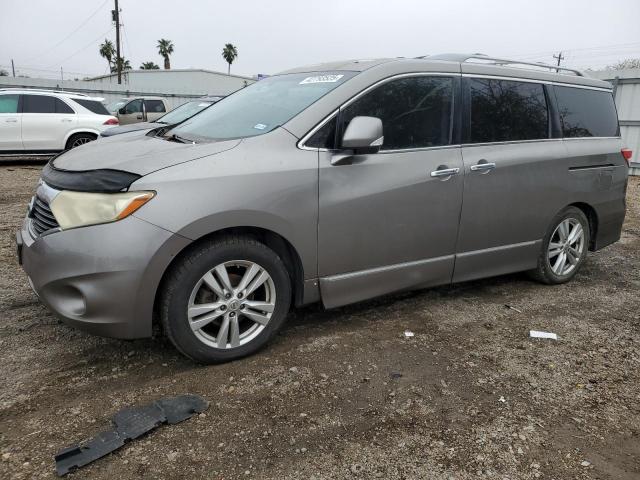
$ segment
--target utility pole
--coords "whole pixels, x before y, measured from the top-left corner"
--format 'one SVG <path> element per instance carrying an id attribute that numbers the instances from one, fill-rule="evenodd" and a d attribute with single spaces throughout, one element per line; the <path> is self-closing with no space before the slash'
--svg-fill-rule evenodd
<path id="1" fill-rule="evenodd" d="M 113 20 L 115 21 L 116 29 L 116 63 L 117 71 L 118 85 L 122 83 L 121 77 L 121 73 L 122 63 L 120 57 L 120 22 L 119 11 L 118 0 L 114 0 L 115 2 L 115 9 L 112 13 Z"/>
<path id="2" fill-rule="evenodd" d="M 557 59 L 557 66 L 559 67 L 561 63 L 561 59 L 562 60 L 565 58 L 562 53 L 562 51 L 560 51 L 558 55 L 553 55 L 553 58 L 556 59 Z M 559 69 L 557 69 L 557 72 L 559 72 Z"/>
<path id="3" fill-rule="evenodd" d="M 12 72 L 14 79 L 15 77 L 15 70 L 14 61 L 15 60 L 11 59 Z"/>

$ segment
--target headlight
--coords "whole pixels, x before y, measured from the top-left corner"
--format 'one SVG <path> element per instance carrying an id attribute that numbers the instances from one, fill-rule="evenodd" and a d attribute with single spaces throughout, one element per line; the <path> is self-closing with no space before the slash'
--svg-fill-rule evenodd
<path id="1" fill-rule="evenodd" d="M 62 230 L 78 227 L 111 222 L 123 219 L 130 215 L 155 196 L 155 192 L 147 191 L 139 191 L 109 194 L 66 191 L 61 191 L 53 200 L 50 205 L 51 210 Z"/>

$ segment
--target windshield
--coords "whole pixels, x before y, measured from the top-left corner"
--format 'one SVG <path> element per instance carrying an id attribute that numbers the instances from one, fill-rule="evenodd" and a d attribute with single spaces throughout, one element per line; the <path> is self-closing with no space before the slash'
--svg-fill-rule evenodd
<path id="1" fill-rule="evenodd" d="M 181 105 L 156 120 L 157 123 L 172 124 L 177 124 L 189 118 L 213 104 L 215 102 L 207 101 L 192 101 Z"/>
<path id="2" fill-rule="evenodd" d="M 271 77 L 257 82 L 233 94 L 172 130 L 168 135 L 176 135 L 184 139 L 196 141 L 210 141 L 249 137 L 268 133 L 289 120 L 323 96 L 358 73 L 341 71 L 314 73 L 290 74 Z"/>
<path id="3" fill-rule="evenodd" d="M 115 102 L 109 103 L 106 107 L 109 112 L 116 112 L 123 106 L 128 102 L 125 100 L 121 100 Z"/>

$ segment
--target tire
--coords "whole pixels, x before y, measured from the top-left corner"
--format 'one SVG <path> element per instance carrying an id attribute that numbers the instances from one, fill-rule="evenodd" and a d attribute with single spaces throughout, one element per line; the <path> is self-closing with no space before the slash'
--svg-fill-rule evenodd
<path id="1" fill-rule="evenodd" d="M 96 136 L 89 133 L 79 133 L 71 136 L 68 140 L 66 145 L 66 149 L 68 150 L 92 141 L 96 140 Z"/>
<path id="2" fill-rule="evenodd" d="M 552 285 L 565 283 L 569 281 L 575 276 L 582 266 L 586 257 L 590 240 L 590 228 L 588 220 L 583 211 L 575 207 L 568 207 L 555 216 L 543 240 L 537 267 L 530 272 L 531 276 L 542 283 Z M 573 229 L 579 226 L 582 230 L 582 236 L 577 236 L 577 240 L 571 241 Z M 568 230 L 563 230 L 561 224 L 565 226 Z M 565 255 L 564 261 L 560 255 Z"/>
<path id="3" fill-rule="evenodd" d="M 230 361 L 252 354 L 261 348 L 277 333 L 284 323 L 291 303 L 291 282 L 286 268 L 279 256 L 265 245 L 250 237 L 240 236 L 226 236 L 218 239 L 202 242 L 177 261 L 171 268 L 161 288 L 160 307 L 160 319 L 165 334 L 182 354 L 198 362 L 208 364 Z"/>

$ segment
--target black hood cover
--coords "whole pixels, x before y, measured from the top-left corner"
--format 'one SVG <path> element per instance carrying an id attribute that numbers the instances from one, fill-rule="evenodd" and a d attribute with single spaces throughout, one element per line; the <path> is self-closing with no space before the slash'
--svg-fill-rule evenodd
<path id="1" fill-rule="evenodd" d="M 141 177 L 141 175 L 114 169 L 98 169 L 81 171 L 77 170 L 72 171 L 59 169 L 52 166 L 55 157 L 44 166 L 42 173 L 42 180 L 51 187 L 58 190 L 68 190 L 86 192 L 109 193 L 119 192 L 127 190 L 132 183 Z"/>

